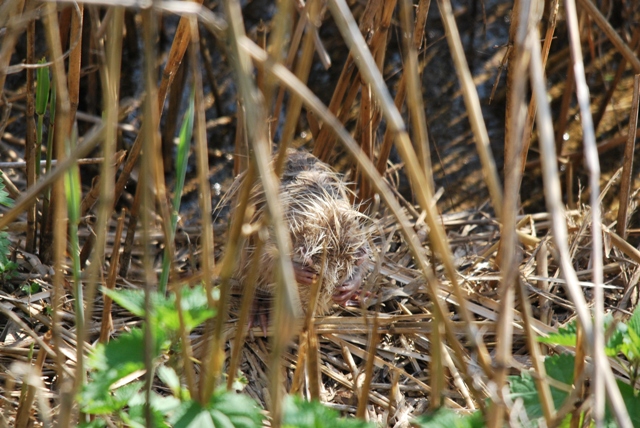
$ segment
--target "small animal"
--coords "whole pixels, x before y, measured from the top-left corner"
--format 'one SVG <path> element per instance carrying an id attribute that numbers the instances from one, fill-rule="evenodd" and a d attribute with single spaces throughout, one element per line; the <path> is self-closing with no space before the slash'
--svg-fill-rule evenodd
<path id="1" fill-rule="evenodd" d="M 365 274 L 363 263 L 369 256 L 370 231 L 367 227 L 367 217 L 358 211 L 350 202 L 349 191 L 339 175 L 329 166 L 308 153 L 289 149 L 281 179 L 280 190 L 280 200 L 283 206 L 284 220 L 289 230 L 291 242 L 291 257 L 302 305 L 305 313 L 311 298 L 311 286 L 314 280 L 322 278 L 315 314 L 322 315 L 329 313 L 334 303 L 345 305 L 361 287 Z M 259 273 L 251 325 L 261 325 L 265 331 L 269 308 L 276 289 L 275 269 L 278 251 L 270 229 L 260 257 Z M 237 269 L 234 275 L 241 292 L 250 270 L 258 237 L 256 232 L 246 240 Z M 251 191 L 249 206 L 256 208 L 250 223 L 257 224 L 266 216 L 265 196 L 261 184 L 257 183 Z M 245 176 L 240 175 L 232 187 L 236 192 Z"/>

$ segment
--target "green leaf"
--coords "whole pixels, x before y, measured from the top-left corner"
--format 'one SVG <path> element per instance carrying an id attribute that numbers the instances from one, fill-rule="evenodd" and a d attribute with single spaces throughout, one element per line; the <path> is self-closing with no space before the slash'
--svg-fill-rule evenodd
<path id="1" fill-rule="evenodd" d="M 481 428 L 485 426 L 484 419 L 480 412 L 476 412 L 470 415 L 462 416 L 449 409 L 441 408 L 435 412 L 428 415 L 422 415 L 414 420 L 411 424 L 423 428 Z"/>
<path id="2" fill-rule="evenodd" d="M 187 332 L 189 332 L 207 320 L 215 316 L 215 310 L 208 306 L 208 300 L 206 295 L 206 291 L 202 285 L 199 285 L 192 288 L 186 287 L 182 287 L 182 292 L 181 305 L 183 312 L 184 320 Z"/>
<path id="3" fill-rule="evenodd" d="M 123 420 L 128 426 L 144 428 L 147 426 L 146 421 L 146 413 L 144 404 L 130 406 L 127 413 L 122 412 L 121 416 Z M 151 411 L 151 426 L 158 428 L 170 428 L 170 427 L 165 420 L 165 415 L 152 405 L 150 409 Z"/>
<path id="4" fill-rule="evenodd" d="M 144 317 L 144 290 L 131 290 L 127 289 L 119 290 L 113 290 L 106 288 L 102 288 L 103 293 L 106 295 L 119 305 L 138 317 Z"/>
<path id="5" fill-rule="evenodd" d="M 206 407 L 202 407 L 198 402 L 191 400 L 183 402 L 169 418 L 169 423 L 175 428 L 225 427 L 232 428 L 257 428 L 263 426 L 264 418 L 261 410 L 253 400 L 247 396 L 233 393 L 221 388 L 214 393 Z"/>
<path id="6" fill-rule="evenodd" d="M 227 416 L 233 425 L 231 426 L 238 427 L 248 428 L 257 427 L 262 427 L 264 418 L 261 409 L 253 399 L 243 394 L 237 394 L 232 392 L 228 392 L 225 388 L 219 388 L 212 396 L 207 407 L 210 412 L 219 412 Z"/>
<path id="7" fill-rule="evenodd" d="M 84 385 L 83 390 L 79 396 L 79 402 L 84 413 L 96 415 L 111 414 L 116 412 L 126 406 L 131 398 L 141 389 L 144 383 L 140 381 L 131 383 L 121 387 L 111 393 L 108 385 L 106 381 L 95 381 L 88 384 Z"/>
<path id="8" fill-rule="evenodd" d="M 0 171 L 0 204 L 5 206 L 8 207 L 12 207 L 14 203 L 13 199 L 11 198 L 9 194 L 6 190 L 4 182 L 4 173 Z"/>
<path id="9" fill-rule="evenodd" d="M 105 421 L 103 419 L 97 418 L 90 422 L 84 422 L 79 424 L 77 428 L 102 428 L 107 426 Z"/>
<path id="10" fill-rule="evenodd" d="M 94 370 L 90 377 L 90 381 L 84 385 L 79 399 L 86 413 L 99 414 L 110 413 L 125 406 L 121 400 L 128 401 L 131 394 L 123 395 L 119 401 L 118 396 L 113 396 L 110 391 L 111 386 L 117 381 L 128 375 L 145 368 L 144 332 L 140 329 L 134 329 L 129 332 L 124 333 L 114 340 L 106 344 L 98 344 L 88 360 L 88 367 Z M 160 354 L 161 348 L 166 346 L 164 339 L 154 335 L 155 340 L 152 358 L 157 358 Z"/>
<path id="11" fill-rule="evenodd" d="M 624 354 L 631 362 L 640 361 L 640 310 L 637 306 L 627 324 L 628 329 L 627 332 L 627 336 L 625 339 Z"/>
<path id="12" fill-rule="evenodd" d="M 215 315 L 215 311 L 209 307 L 204 287 L 197 286 L 192 288 L 182 286 L 182 306 L 185 325 L 188 332 Z M 150 295 L 154 312 L 150 318 L 152 323 L 165 332 L 175 332 L 179 330 L 179 316 L 176 307 L 176 299 L 174 293 L 166 297 L 158 292 L 154 292 Z M 137 316 L 145 317 L 144 304 L 144 290 L 111 290 L 104 288 L 103 292 L 118 304 Z"/>
<path id="13" fill-rule="evenodd" d="M 161 365 L 163 366 L 158 367 L 156 373 L 159 378 L 170 388 L 175 397 L 180 397 L 182 388 L 180 383 L 180 379 L 174 369 L 169 367 L 165 365 Z"/>
<path id="14" fill-rule="evenodd" d="M 374 427 L 374 425 L 358 419 L 354 419 L 340 418 L 338 412 L 323 405 L 316 401 L 308 402 L 297 396 L 286 396 L 284 403 L 283 427 L 288 428 L 317 428 L 326 427 L 349 428 L 357 428 Z"/>
<path id="15" fill-rule="evenodd" d="M 35 282 L 30 282 L 32 283 L 27 283 L 22 285 L 20 288 L 21 291 L 29 295 L 34 294 L 40 291 L 40 286 L 39 284 Z"/>
<path id="16" fill-rule="evenodd" d="M 195 428 L 200 427 L 204 428 L 209 427 L 215 428 L 215 426 L 208 411 L 201 406 L 198 402 L 190 400 L 191 401 L 184 402 L 169 420 L 169 423 L 175 428 Z"/>
<path id="17" fill-rule="evenodd" d="M 49 66 L 45 67 L 38 67 L 36 75 L 36 104 L 35 108 L 37 116 L 41 116 L 45 114 L 49 98 L 50 90 L 50 85 Z M 47 59 L 43 57 L 37 64 L 45 64 Z"/>
<path id="18" fill-rule="evenodd" d="M 538 341 L 542 343 L 553 344 L 563 346 L 570 346 L 575 347 L 576 343 L 576 339 L 577 325 L 575 320 L 562 327 L 559 328 L 557 333 L 551 334 L 546 337 L 538 337 Z"/>
<path id="19" fill-rule="evenodd" d="M 534 380 L 530 372 L 522 372 L 520 376 L 509 376 L 510 390 L 510 398 L 513 402 L 517 399 L 522 399 L 528 418 L 534 420 L 543 417 L 542 407 L 539 400 L 538 393 Z M 573 378 L 574 356 L 567 354 L 561 354 L 545 358 L 545 368 L 548 376 L 568 386 L 573 383 Z M 552 398 L 556 409 L 560 408 L 569 393 L 551 386 L 551 390 Z"/>

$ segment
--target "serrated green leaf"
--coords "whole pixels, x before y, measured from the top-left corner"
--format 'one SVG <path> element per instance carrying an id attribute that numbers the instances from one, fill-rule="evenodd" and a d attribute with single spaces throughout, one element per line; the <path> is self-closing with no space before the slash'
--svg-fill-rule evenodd
<path id="1" fill-rule="evenodd" d="M 540 403 L 536 386 L 533 378 L 530 372 L 524 372 L 519 376 L 509 376 L 510 392 L 510 398 L 513 402 L 517 399 L 522 399 L 527 415 L 531 421 L 543 417 L 543 411 Z M 574 356 L 567 354 L 554 355 L 545 359 L 545 368 L 548 376 L 568 386 L 573 383 L 573 378 Z M 551 393 L 555 408 L 557 409 L 561 406 L 569 393 L 551 386 Z"/>
<path id="2" fill-rule="evenodd" d="M 112 290 L 105 287 L 102 289 L 103 293 L 110 298 L 120 306 L 124 308 L 133 314 L 140 317 L 144 316 L 144 290 L 130 290 L 126 289 L 122 290 Z"/>
<path id="3" fill-rule="evenodd" d="M 466 415 L 462 416 L 449 409 L 441 408 L 435 412 L 427 415 L 422 415 L 412 421 L 412 426 L 416 426 L 420 428 L 481 428 L 485 426 L 484 419 L 480 412 L 476 412 L 470 415 Z"/>
<path id="4" fill-rule="evenodd" d="M 83 422 L 79 424 L 78 423 L 78 428 L 102 428 L 107 426 L 105 421 L 103 419 L 97 418 L 92 421 L 88 422 Z"/>
<path id="5" fill-rule="evenodd" d="M 211 418 L 211 416 L 208 410 L 203 408 L 198 402 L 191 400 L 190 401 L 184 402 L 169 419 L 169 423 L 175 428 L 215 427 Z"/>
<path id="6" fill-rule="evenodd" d="M 182 287 L 182 306 L 185 325 L 188 332 L 215 315 L 215 311 L 209 307 L 204 288 L 200 286 L 192 287 Z M 152 324 L 156 325 L 166 333 L 167 331 L 174 332 L 178 331 L 180 325 L 178 312 L 176 308 L 176 299 L 174 293 L 166 297 L 159 292 L 151 292 L 151 297 L 153 312 L 152 317 Z M 145 317 L 144 304 L 144 290 L 111 290 L 104 288 L 103 292 L 115 302 L 135 315 L 141 317 Z"/>
<path id="7" fill-rule="evenodd" d="M 250 428 L 257 427 L 261 427 L 263 423 L 264 417 L 260 408 L 254 400 L 245 395 L 227 391 L 223 388 L 219 388 L 212 396 L 208 404 L 207 409 L 211 412 L 215 411 L 220 412 L 226 415 L 232 423 L 234 427 Z"/>
<path id="8" fill-rule="evenodd" d="M 128 426 L 144 428 L 147 426 L 145 405 L 141 404 L 139 405 L 134 405 L 129 407 L 128 412 L 121 412 L 121 416 L 123 420 Z M 165 416 L 159 411 L 152 406 L 150 407 L 151 418 L 151 426 L 158 428 L 170 428 L 170 427 L 165 420 Z"/>
<path id="9" fill-rule="evenodd" d="M 571 346 L 575 347 L 576 343 L 576 339 L 577 325 L 575 320 L 562 327 L 559 328 L 557 333 L 551 334 L 546 337 L 539 336 L 538 341 L 542 343 L 553 344 L 563 346 Z"/>
<path id="10" fill-rule="evenodd" d="M 316 428 L 325 427 L 348 428 L 358 428 L 373 427 L 374 425 L 358 419 L 340 418 L 338 412 L 323 405 L 316 401 L 308 402 L 297 396 L 287 396 L 284 402 L 283 427 L 288 428 Z"/>
<path id="11" fill-rule="evenodd" d="M 627 332 L 627 336 L 625 340 L 624 352 L 626 357 L 631 361 L 640 361 L 640 310 L 637 306 L 627 324 L 628 329 Z"/>
<path id="12" fill-rule="evenodd" d="M 156 373 L 159 378 L 170 388 L 175 397 L 180 397 L 180 393 L 181 387 L 180 380 L 177 374 L 174 369 L 169 367 L 165 365 L 161 365 L 163 366 L 158 367 Z"/>
<path id="13" fill-rule="evenodd" d="M 13 206 L 14 202 L 7 191 L 6 190 L 3 178 L 4 177 L 3 173 L 0 172 L 0 204 L 10 208 L 11 207 Z"/>

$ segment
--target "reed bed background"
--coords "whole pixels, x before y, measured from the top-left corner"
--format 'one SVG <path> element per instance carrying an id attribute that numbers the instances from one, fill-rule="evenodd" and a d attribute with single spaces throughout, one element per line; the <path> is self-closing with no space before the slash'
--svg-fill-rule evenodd
<path id="1" fill-rule="evenodd" d="M 637 304 L 640 263 L 637 214 L 638 164 L 634 164 L 640 79 L 640 11 L 635 3 L 585 0 L 454 2 L 447 0 L 290 1 L 98 2 L 70 3 L 7 0 L 0 5 L 0 169 L 11 207 L 3 208 L 0 228 L 6 231 L 0 297 L 1 426 L 68 426 L 93 420 L 82 401 L 96 348 L 137 326 L 144 326 L 144 366 L 121 383 L 142 382 L 147 397 L 168 391 L 160 366 L 171 366 L 187 395 L 205 406 L 221 384 L 235 390 L 238 369 L 247 382 L 244 391 L 268 411 L 271 426 L 283 423 L 283 393 L 298 393 L 342 412 L 384 426 L 407 426 L 418 417 L 445 406 L 463 416 L 477 411 L 486 426 L 525 425 L 530 418 L 513 392 L 514 375 L 531 374 L 540 408 L 535 424 L 581 426 L 581 418 L 631 427 L 639 422 L 637 411 L 622 395 L 616 380 L 636 389 L 633 360 L 604 353 L 613 325 L 628 321 Z M 338 308 L 331 316 L 313 318 L 293 305 L 296 289 L 290 258 L 280 258 L 281 280 L 267 340 L 258 328 L 246 339 L 247 314 L 229 314 L 231 279 L 242 241 L 248 187 L 240 192 L 240 206 L 230 219 L 228 206 L 213 210 L 239 172 L 263 183 L 272 235 L 283 255 L 290 246 L 277 189 L 283 154 L 289 146 L 307 150 L 345 174 L 373 228 L 371 271 L 360 296 L 361 307 Z M 175 296 L 180 321 L 172 350 L 152 359 L 152 330 L 140 315 L 153 313 L 155 290 Z M 573 354 L 575 363 L 566 401 L 554 402 L 558 378 L 546 374 L 545 355 Z M 217 310 L 216 316 L 196 329 L 187 329 L 181 298 L 201 284 L 203 305 Z M 139 313 L 113 304 L 114 290 L 145 290 Z M 577 321 L 576 346 L 537 341 Z M 115 414 L 97 417 L 106 425 L 128 424 Z M 147 406 L 141 421 L 152 427 L 152 413 Z"/>

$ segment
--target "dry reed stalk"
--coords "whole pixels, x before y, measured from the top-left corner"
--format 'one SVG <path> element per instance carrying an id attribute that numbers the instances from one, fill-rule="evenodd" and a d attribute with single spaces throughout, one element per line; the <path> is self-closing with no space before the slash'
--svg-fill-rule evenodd
<path id="1" fill-rule="evenodd" d="M 413 133 L 414 145 L 419 162 L 423 172 L 427 177 L 427 182 L 433 194 L 434 187 L 429 149 L 429 140 L 425 112 L 425 108 L 422 96 L 418 58 L 418 51 L 422 38 L 413 33 L 421 34 L 424 30 L 417 30 L 411 27 L 413 23 L 412 14 L 412 4 L 407 0 L 401 0 L 400 7 L 401 26 L 404 33 L 403 39 L 403 43 L 406 59 L 403 77 L 406 76 L 406 84 L 407 102 L 413 126 Z M 426 10 L 424 17 L 417 17 L 416 20 L 424 19 L 426 23 Z"/>
<path id="2" fill-rule="evenodd" d="M 535 97 L 532 97 L 529 103 L 525 128 L 523 135 L 522 150 L 520 151 L 521 161 L 520 165 L 521 169 L 521 173 L 524 173 L 525 166 L 533 131 L 533 126 L 535 122 L 536 104 Z M 542 48 L 542 61 L 543 69 L 546 69 L 546 66 L 556 26 L 559 4 L 559 0 L 553 0 L 550 4 L 549 10 L 550 9 L 545 36 Z M 542 10 L 537 11 L 542 14 Z"/>
<path id="3" fill-rule="evenodd" d="M 195 53 L 200 51 L 200 39 L 196 20 L 192 16 L 189 21 L 190 25 L 190 32 L 191 47 L 189 52 L 195 97 L 194 136 L 199 194 L 199 207 L 201 213 L 212 213 L 210 184 L 207 177 L 209 169 L 206 130 L 205 126 L 206 122 L 203 95 L 202 76 Z M 208 214 L 203 216 L 201 221 L 202 235 L 202 256 L 200 262 L 200 270 L 202 274 L 209 305 L 213 307 L 215 303 L 212 298 L 212 293 L 215 263 L 213 255 L 214 245 L 214 236 L 211 218 Z M 192 392 L 196 393 L 194 369 L 190 362 L 187 367 L 190 373 Z M 217 317 L 224 318 L 226 308 L 219 304 Z M 187 334 L 181 321 L 181 335 L 185 341 Z M 203 395 L 201 390 L 198 390 L 200 400 L 208 400 L 208 395 Z M 187 340 L 186 345 L 187 353 L 191 353 Z"/>
<path id="4" fill-rule="evenodd" d="M 156 63 L 157 17 L 155 9 L 150 8 L 141 10 L 142 24 L 143 56 L 143 82 L 146 94 L 143 103 L 143 114 L 145 119 L 140 135 L 141 139 L 140 150 L 147 154 L 141 160 L 140 169 L 141 173 L 138 185 L 140 189 L 140 216 L 142 223 L 142 243 L 143 249 L 142 260 L 143 272 L 144 310 L 148 315 L 152 310 L 151 293 L 155 291 L 158 280 L 154 270 L 151 243 L 151 228 L 157 224 L 152 214 L 156 207 L 155 191 L 160 199 L 164 199 L 166 204 L 166 194 L 157 187 L 161 179 L 159 165 L 161 158 L 153 159 L 160 154 L 160 141 L 159 128 L 161 108 L 158 103 L 164 102 L 164 97 L 161 97 L 156 85 L 157 74 Z M 143 360 L 146 374 L 143 389 L 146 403 L 150 402 L 153 384 L 153 375 L 154 371 L 153 352 L 154 341 L 151 323 L 143 323 L 143 347 L 144 353 Z M 144 408 L 144 413 L 146 420 L 152 420 L 151 407 L 147 404 Z M 125 172 L 123 172 L 116 183 L 116 201 L 118 196 L 118 185 Z M 170 216 L 164 215 L 163 222 L 170 222 Z M 125 165 L 131 160 L 131 155 Z M 189 40 L 188 34 L 184 39 Z"/>
<path id="5" fill-rule="evenodd" d="M 627 215 L 630 205 L 630 200 L 634 153 L 637 130 L 640 90 L 640 74 L 636 74 L 634 78 L 634 82 L 630 115 L 628 136 L 625 147 L 623 158 L 623 169 L 620 187 L 618 215 L 617 218 L 617 232 L 623 239 L 627 239 L 627 226 L 628 222 Z"/>
<path id="6" fill-rule="evenodd" d="M 383 68 L 380 58 L 384 58 L 387 44 L 387 31 L 379 31 L 389 26 L 395 6 L 395 1 L 382 2 L 377 0 L 369 0 L 361 17 L 359 27 L 362 33 L 367 35 L 366 39 L 368 47 L 374 57 L 377 68 L 382 72 Z M 370 85 L 366 81 L 362 81 L 352 87 L 359 87 L 361 96 L 358 121 L 355 133 L 357 139 L 366 156 L 373 160 L 374 142 L 375 136 L 379 122 L 379 117 L 372 94 Z M 355 182 L 359 183 L 359 191 L 357 195 L 357 203 L 364 202 L 361 206 L 361 210 L 366 210 L 373 195 L 367 180 L 362 177 L 357 165 L 353 165 Z"/>
<path id="7" fill-rule="evenodd" d="M 126 210 L 123 210 L 119 216 L 115 234 L 113 247 L 112 247 L 110 260 L 111 262 L 105 286 L 110 290 L 114 290 L 117 277 L 118 264 L 122 233 L 124 226 L 124 221 L 126 217 Z M 109 341 L 110 333 L 113 327 L 112 314 L 111 315 L 112 302 L 111 298 L 104 294 L 103 301 L 103 307 L 99 340 L 102 343 L 106 343 Z"/>
<path id="8" fill-rule="evenodd" d="M 119 266 L 120 264 L 119 274 L 121 277 L 126 278 L 130 265 L 134 244 L 134 238 L 139 217 L 140 205 L 141 186 L 137 185 L 136 190 L 131 208 L 122 254 L 120 255 Z"/>
<path id="9" fill-rule="evenodd" d="M 360 373 L 359 377 L 354 380 L 361 384 L 356 386 L 358 393 L 358 405 L 356 415 L 357 418 L 361 419 L 365 419 L 367 405 L 369 401 L 368 397 L 370 392 L 371 384 L 373 373 L 375 350 L 379 342 L 380 337 L 377 331 L 378 319 L 375 313 L 372 318 L 368 317 L 366 319 L 370 322 L 369 333 L 366 359 L 364 372 Z"/>
<path id="10" fill-rule="evenodd" d="M 301 51 L 295 69 L 295 73 L 299 80 L 306 84 L 308 80 L 315 51 L 315 35 L 321 23 L 321 0 L 310 0 L 306 5 L 303 13 L 308 14 L 305 20 L 301 18 L 300 22 L 306 21 L 306 31 L 302 43 Z M 302 100 L 294 94 L 290 94 L 290 96 L 286 112 L 285 122 L 283 126 L 282 136 L 278 150 L 278 154 L 274 168 L 276 175 L 281 176 L 285 161 L 287 150 L 293 140 L 295 132 L 301 112 L 302 104 Z"/>
<path id="11" fill-rule="evenodd" d="M 290 32 L 295 12 L 292 0 L 284 0 L 279 3 L 276 14 L 273 20 L 273 30 L 270 39 L 268 50 L 273 58 L 278 62 L 282 62 L 285 56 L 285 47 L 286 39 Z M 277 82 L 270 74 L 265 77 L 264 93 L 265 104 L 269 110 L 274 103 L 273 97 L 277 86 Z M 270 140 L 274 130 L 278 125 L 280 112 L 284 96 L 282 87 L 278 93 L 272 113 L 271 121 L 272 125 L 269 130 L 269 134 Z M 288 68 L 292 67 L 294 55 L 298 49 L 299 39 L 295 31 L 294 38 L 290 43 L 288 52 L 285 63 Z M 297 25 L 302 26 L 303 16 L 298 21 Z"/>
<path id="12" fill-rule="evenodd" d="M 27 188 L 33 186 L 39 174 L 39 164 L 41 147 L 37 146 L 35 115 L 35 69 L 26 69 L 26 76 L 27 103 L 26 114 L 25 160 L 27 165 L 26 172 L 26 178 Z M 37 218 L 37 206 L 35 202 L 27 209 L 27 229 L 25 246 L 25 250 L 34 254 L 36 250 Z M 27 26 L 27 50 L 26 63 L 31 64 L 36 64 L 35 53 L 35 20 L 30 20 Z M 36 3 L 30 2 L 29 7 L 33 8 Z"/>
<path id="13" fill-rule="evenodd" d="M 296 91 L 304 100 L 308 108 L 313 111 L 325 123 L 325 127 L 332 130 L 371 181 L 374 187 L 398 222 L 399 227 L 416 261 L 427 281 L 427 289 L 443 319 L 447 336 L 462 373 L 469 385 L 474 385 L 468 375 L 468 369 L 461 344 L 455 335 L 451 322 L 447 316 L 442 302 L 439 298 L 439 285 L 431 270 L 410 223 L 396 199 L 393 193 L 382 179 L 369 159 L 363 155 L 358 145 L 340 123 L 308 88 L 296 81 L 294 76 L 284 67 L 269 61 L 269 57 L 247 38 L 241 40 L 241 47 L 245 50 L 260 64 L 266 67 L 285 85 L 292 91 Z M 464 327 L 475 344 L 475 329 L 467 322 Z M 481 396 L 475 398 L 482 402 Z M 474 394 L 478 393 L 474 389 Z"/>
<path id="14" fill-rule="evenodd" d="M 237 332 L 233 343 L 231 346 L 231 355 L 229 363 L 228 373 L 235 373 L 240 365 L 241 351 L 245 341 L 252 310 L 259 273 L 259 269 L 252 269 L 246 281 L 243 286 L 241 304 L 236 326 Z M 248 216 L 247 206 L 255 178 L 255 169 L 252 164 L 249 164 L 249 168 L 246 173 L 244 185 L 243 185 L 238 198 L 237 212 L 242 214 L 242 218 L 239 214 L 233 221 L 236 223 L 246 223 L 250 216 Z M 259 238 L 256 243 L 256 247 L 252 259 L 252 266 L 258 266 L 262 252 L 264 241 Z M 234 381 L 233 376 L 228 376 L 227 383 L 227 389 L 231 390 Z M 244 244 L 244 237 L 238 244 L 238 248 L 242 248 Z"/>
<path id="15" fill-rule="evenodd" d="M 602 30 L 610 41 L 629 63 L 636 73 L 640 73 L 640 61 L 629 46 L 621 38 L 616 31 L 593 3 L 591 0 L 578 0 L 579 4 L 594 21 L 598 27 Z"/>
<path id="16" fill-rule="evenodd" d="M 98 286 L 102 281 L 102 274 L 105 250 L 107 243 L 108 223 L 113 211 L 113 199 L 115 179 L 115 168 L 113 162 L 117 145 L 120 84 L 124 14 L 124 7 L 115 7 L 107 24 L 108 36 L 106 42 L 104 68 L 100 74 L 104 97 L 105 140 L 102 149 L 104 158 L 100 175 L 100 196 L 95 227 L 95 245 L 90 266 L 87 271 L 87 283 L 86 288 L 87 306 L 85 320 L 85 324 L 89 325 L 92 319 L 95 297 Z M 114 285 L 117 266 L 118 252 L 124 219 L 122 215 L 116 230 L 116 242 L 109 273 L 109 277 Z M 104 335 L 109 331 L 101 330 L 101 339 L 105 340 Z M 82 248 L 84 257 L 89 257 Z"/>
<path id="17" fill-rule="evenodd" d="M 505 386 L 512 356 L 513 340 L 513 317 L 516 283 L 519 279 L 519 267 L 522 261 L 522 249 L 518 243 L 516 217 L 518 210 L 524 142 L 521 137 L 526 131 L 526 70 L 528 66 L 528 53 L 526 49 L 526 38 L 530 35 L 531 27 L 538 24 L 539 18 L 536 14 L 533 3 L 522 1 L 515 9 L 519 15 L 512 24 L 513 46 L 510 51 L 509 76 L 509 88 L 506 120 L 511 122 L 505 125 L 505 163 L 504 167 L 505 175 L 504 196 L 502 200 L 501 232 L 500 247 L 497 255 L 501 274 L 498 290 L 499 299 L 498 324 L 495 354 L 495 370 L 491 377 L 497 394 L 489 408 L 487 416 L 487 426 L 493 428 L 502 427 L 508 408 L 502 393 Z M 545 395 L 543 408 L 545 419 L 548 423 L 551 417 L 548 402 L 549 395 Z M 548 387 L 542 391 L 549 393 Z M 514 22 L 516 26 L 514 35 Z"/>
<path id="18" fill-rule="evenodd" d="M 3 27 L 7 25 L 7 30 L 3 39 L 2 47 L 0 50 L 0 89 L 4 94 L 4 88 L 8 69 L 15 46 L 18 40 L 19 31 L 20 27 L 33 20 L 24 21 L 17 17 L 25 18 L 23 11 L 25 4 L 25 0 L 10 0 L 0 7 L 0 21 Z M 4 98 L 0 102 L 0 107 L 7 108 Z"/>
<path id="19" fill-rule="evenodd" d="M 22 395 L 16 412 L 15 423 L 15 428 L 27 428 L 29 425 L 31 414 L 35 410 L 34 399 L 35 401 L 37 391 L 36 386 L 29 382 L 27 382 L 27 389 L 26 394 Z M 46 356 L 46 353 L 43 349 L 39 351 L 35 363 L 29 367 L 39 375 L 36 376 L 41 378 Z M 49 344 L 51 337 L 51 332 L 48 332 L 44 335 L 43 342 Z M 43 415 L 43 419 L 47 419 L 47 416 Z"/>
<path id="20" fill-rule="evenodd" d="M 330 103 L 328 107 L 330 112 L 335 115 L 346 110 L 350 109 L 353 97 L 347 97 L 348 102 L 343 100 L 348 89 L 354 86 L 352 78 L 354 71 L 357 76 L 357 70 L 354 64 L 353 57 L 350 53 L 344 65 L 332 96 Z M 331 138 L 331 131 L 323 126 L 315 142 L 313 150 L 313 155 L 324 162 L 328 162 L 335 143 Z"/>
<path id="21" fill-rule="evenodd" d="M 188 18 L 182 17 L 178 25 L 162 76 L 160 86 L 157 90 L 158 93 L 156 110 L 158 110 L 157 114 L 161 116 L 164 106 L 166 96 L 176 74 L 177 70 L 181 63 L 189 43 L 189 37 Z M 142 142 L 139 134 L 130 150 L 122 171 L 117 179 L 114 198 L 114 203 L 117 203 L 128 182 L 130 175 L 136 164 L 142 148 Z M 210 25 L 216 27 L 218 24 L 217 19 L 213 19 Z M 202 0 L 194 0 L 193 3 L 202 4 Z"/>
<path id="22" fill-rule="evenodd" d="M 530 70 L 534 92 L 539 104 L 537 118 L 543 169 L 544 188 L 547 206 L 553 217 L 552 226 L 554 241 L 559 254 L 559 262 L 566 280 L 566 288 L 570 297 L 574 304 L 578 318 L 585 331 L 586 340 L 582 343 L 593 353 L 593 326 L 586 301 L 578 284 L 578 279 L 570 261 L 567 243 L 567 232 L 563 205 L 561 200 L 561 196 L 553 137 L 553 129 L 550 109 L 546 98 L 546 90 L 545 81 L 542 69 L 539 47 L 536 42 L 530 43 L 532 56 Z M 605 375 L 606 389 L 611 399 L 613 411 L 620 426 L 630 427 L 631 423 L 620 397 L 620 392 L 615 384 L 610 366 L 606 363 L 602 369 Z M 538 34 L 535 28 L 533 34 Z M 536 36 L 531 38 L 536 41 Z"/>
<path id="23" fill-rule="evenodd" d="M 481 161 L 483 174 L 490 196 L 493 208 L 499 220 L 501 219 L 502 193 L 494 159 L 491 154 L 488 133 L 482 115 L 478 94 L 468 66 L 451 6 L 450 0 L 438 0 L 438 4 L 450 49 L 461 86 L 465 103 L 479 156 Z"/>
<path id="24" fill-rule="evenodd" d="M 618 64 L 618 65 L 614 79 L 613 79 L 607 92 L 599 104 L 595 114 L 594 115 L 594 128 L 597 130 L 602 119 L 617 87 L 626 69 L 627 61 L 623 56 Z M 636 27 L 633 33 L 632 39 L 628 46 L 635 52 L 640 44 L 640 27 Z"/>
<path id="25" fill-rule="evenodd" d="M 277 179 L 269 164 L 269 144 L 265 113 L 262 104 L 257 96 L 252 74 L 251 58 L 240 46 L 241 41 L 246 39 L 239 2 L 225 2 L 225 13 L 229 22 L 228 39 L 233 61 L 232 65 L 237 74 L 239 94 L 245 105 L 246 120 L 255 126 L 248 127 L 248 136 L 253 148 L 252 158 L 262 182 L 266 201 L 266 205 L 273 228 L 274 238 L 279 251 L 278 268 L 280 276 L 277 287 L 274 311 L 274 328 L 281 333 L 273 338 L 270 360 L 270 384 L 269 391 L 273 423 L 277 426 L 281 419 L 281 382 L 280 359 L 296 328 L 295 320 L 299 319 L 300 305 L 292 263 L 289 257 L 290 247 L 288 233 L 283 222 L 282 208 L 278 201 L 278 188 Z M 221 351 L 224 315 L 219 313 L 216 319 L 209 355 L 213 354 L 206 366 L 207 371 L 201 395 L 208 398 L 213 391 L 214 382 L 219 375 L 222 365 L 220 360 L 224 355 Z M 228 294 L 228 285 L 225 277 L 221 275 L 222 280 L 220 304 L 224 304 Z M 229 269 L 229 278 L 237 255 L 228 248 L 226 257 L 232 257 L 227 265 L 222 269 Z M 235 244 L 229 241 L 229 248 Z"/>
<path id="26" fill-rule="evenodd" d="M 68 74 L 67 78 L 69 90 L 70 114 L 69 119 L 70 121 L 69 126 L 72 130 L 76 120 L 76 113 L 78 106 L 80 87 L 82 48 L 82 38 L 83 16 L 84 6 L 81 2 L 78 6 L 77 13 L 71 13 L 70 31 L 69 36 L 70 46 L 70 50 L 68 66 Z"/>
<path id="27" fill-rule="evenodd" d="M 605 365 L 610 370 L 605 352 L 604 328 L 603 324 L 604 316 L 604 295 L 602 287 L 603 280 L 602 265 L 602 233 L 600 201 L 598 199 L 600 195 L 600 167 L 596 144 L 595 132 L 591 114 L 589 89 L 585 77 L 576 9 L 574 1 L 570 0 L 565 2 L 567 24 L 576 88 L 576 94 L 580 110 L 586 166 L 589 173 L 589 179 L 591 214 L 592 256 L 593 281 L 595 285 L 594 295 L 593 322 L 593 351 L 591 355 L 594 360 L 594 369 L 592 374 L 594 397 L 594 421 L 599 427 L 604 423 L 605 411 Z M 618 397 L 621 401 L 620 393 L 611 374 L 612 388 L 616 389 Z M 623 402 L 619 402 L 622 408 L 627 413 Z M 620 421 L 619 413 L 616 418 Z"/>
<path id="28" fill-rule="evenodd" d="M 71 134 L 69 124 L 70 105 L 62 52 L 56 7 L 54 3 L 50 3 L 45 6 L 46 12 L 45 23 L 46 37 L 53 63 L 51 68 L 53 80 L 56 92 L 56 108 L 54 146 L 55 157 L 62 164 L 67 157 L 65 149 L 66 140 Z M 53 321 L 53 343 L 55 347 L 61 349 L 62 343 L 59 314 L 61 307 L 62 299 L 65 294 L 63 287 L 67 239 L 67 211 L 66 198 L 63 179 L 61 177 L 53 183 L 53 190 L 52 194 L 53 208 L 51 219 L 51 224 L 55 224 L 53 231 L 53 240 L 50 253 L 41 254 L 44 263 L 52 254 L 54 266 L 54 274 L 53 283 L 54 291 L 53 306 L 54 310 Z M 62 368 L 64 362 L 62 353 L 58 353 L 58 358 L 56 362 L 58 373 L 60 377 L 61 403 L 60 412 L 61 418 L 59 422 L 62 426 L 69 426 L 73 416 L 77 412 L 72 411 L 72 399 L 84 376 L 83 362 L 84 358 L 82 346 L 78 346 L 76 354 L 76 370 L 74 374 L 75 382 L 64 374 Z M 76 317 L 77 329 L 83 330 L 83 320 L 81 315 Z M 32 190 L 38 187 L 34 186 Z"/>

